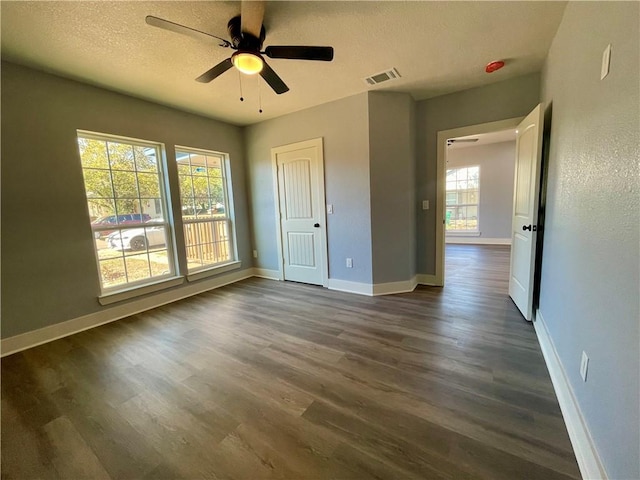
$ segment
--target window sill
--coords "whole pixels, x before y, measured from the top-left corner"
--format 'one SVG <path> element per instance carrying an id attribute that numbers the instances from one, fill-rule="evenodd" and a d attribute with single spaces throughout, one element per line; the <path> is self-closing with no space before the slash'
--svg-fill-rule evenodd
<path id="1" fill-rule="evenodd" d="M 187 275 L 187 281 L 191 282 L 230 271 L 240 269 L 242 265 L 240 261 L 231 262 L 196 271 L 193 273 Z"/>
<path id="2" fill-rule="evenodd" d="M 183 276 L 168 278 L 152 283 L 134 287 L 127 289 L 104 294 L 98 297 L 98 300 L 101 305 L 108 305 L 132 298 L 144 295 L 179 285 L 185 282 Z"/>
<path id="3" fill-rule="evenodd" d="M 477 237 L 481 236 L 481 232 L 477 231 L 476 232 L 472 231 L 461 231 L 457 232 L 446 232 L 446 236 L 449 237 Z"/>

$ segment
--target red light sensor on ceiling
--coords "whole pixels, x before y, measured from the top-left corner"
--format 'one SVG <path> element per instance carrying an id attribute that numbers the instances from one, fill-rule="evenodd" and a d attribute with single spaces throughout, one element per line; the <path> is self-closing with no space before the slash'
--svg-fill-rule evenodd
<path id="1" fill-rule="evenodd" d="M 493 61 L 486 65 L 485 70 L 486 73 L 491 73 L 496 71 L 504 67 L 505 63 L 504 61 Z"/>

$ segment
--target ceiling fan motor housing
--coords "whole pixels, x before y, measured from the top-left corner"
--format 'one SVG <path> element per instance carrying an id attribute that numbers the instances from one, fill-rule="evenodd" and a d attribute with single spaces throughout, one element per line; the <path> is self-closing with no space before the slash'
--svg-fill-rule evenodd
<path id="1" fill-rule="evenodd" d="M 266 34 L 264 26 L 261 27 L 260 38 L 257 38 L 253 35 L 246 32 L 242 32 L 241 27 L 241 16 L 239 15 L 230 19 L 227 26 L 229 35 L 235 48 L 240 51 L 255 52 L 255 53 L 260 52 Z"/>

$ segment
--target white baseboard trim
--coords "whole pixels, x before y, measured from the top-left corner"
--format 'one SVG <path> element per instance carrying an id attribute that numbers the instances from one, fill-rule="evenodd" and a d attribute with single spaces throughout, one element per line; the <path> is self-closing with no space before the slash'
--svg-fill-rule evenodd
<path id="1" fill-rule="evenodd" d="M 416 276 L 417 284 L 421 285 L 434 286 L 439 286 L 436 281 L 436 277 L 435 275 L 427 274 L 417 274 Z"/>
<path id="2" fill-rule="evenodd" d="M 342 280 L 329 278 L 328 283 L 328 289 L 350 293 L 353 293 L 362 295 L 373 296 L 373 285 L 371 284 L 356 282 Z"/>
<path id="3" fill-rule="evenodd" d="M 416 288 L 417 284 L 417 278 L 414 276 L 411 280 L 374 284 L 373 287 L 373 296 L 387 295 L 412 292 Z"/>
<path id="4" fill-rule="evenodd" d="M 198 283 L 186 284 L 181 288 L 162 292 L 123 304 L 103 309 L 97 312 L 0 340 L 0 353 L 2 357 L 46 343 L 108 323 L 191 296 L 251 277 L 257 277 L 279 281 L 280 271 L 257 268 L 251 268 L 227 273 Z M 369 296 L 387 295 L 414 291 L 417 284 L 434 285 L 435 275 L 417 275 L 410 280 L 377 284 L 370 284 L 334 279 L 328 279 L 328 289 L 333 290 Z"/>
<path id="5" fill-rule="evenodd" d="M 259 268 L 253 268 L 253 276 L 261 278 L 269 279 L 274 280 L 280 280 L 280 273 L 278 270 L 274 270 Z"/>
<path id="6" fill-rule="evenodd" d="M 414 276 L 411 280 L 374 284 L 370 284 L 334 279 L 329 279 L 328 284 L 328 289 L 333 290 L 369 296 L 378 296 L 412 292 L 418 284 L 417 277 Z"/>
<path id="7" fill-rule="evenodd" d="M 450 244 L 469 244 L 492 245 L 511 245 L 511 238 L 494 238 L 472 237 L 445 237 L 445 243 Z"/>
<path id="8" fill-rule="evenodd" d="M 125 304 L 103 309 L 97 312 L 4 339 L 0 343 L 0 352 L 2 357 L 46 343 L 108 323 L 160 306 L 210 290 L 248 278 L 253 276 L 253 269 L 246 269 L 225 274 L 197 283 L 187 284 L 181 288 L 162 292 L 151 296 L 142 298 Z"/>
<path id="9" fill-rule="evenodd" d="M 602 462 L 598 454 L 596 447 L 580 409 L 553 342 L 550 336 L 542 313 L 538 310 L 536 314 L 536 319 L 533 323 L 538 339 L 554 388 L 574 451 L 581 474 L 584 479 L 601 479 L 605 480 L 608 478 Z"/>

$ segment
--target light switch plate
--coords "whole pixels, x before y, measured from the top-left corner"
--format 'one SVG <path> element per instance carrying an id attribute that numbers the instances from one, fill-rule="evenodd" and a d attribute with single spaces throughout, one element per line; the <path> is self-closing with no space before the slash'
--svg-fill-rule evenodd
<path id="1" fill-rule="evenodd" d="M 602 80 L 608 75 L 610 68 L 611 47 L 610 43 L 603 52 L 601 70 L 601 80 Z"/>
<path id="2" fill-rule="evenodd" d="M 429 200 L 423 200 L 422 203 L 422 209 L 424 210 L 428 210 L 429 208 Z"/>
<path id="3" fill-rule="evenodd" d="M 327 214 L 333 214 L 333 205 L 331 204 L 327 204 Z"/>

